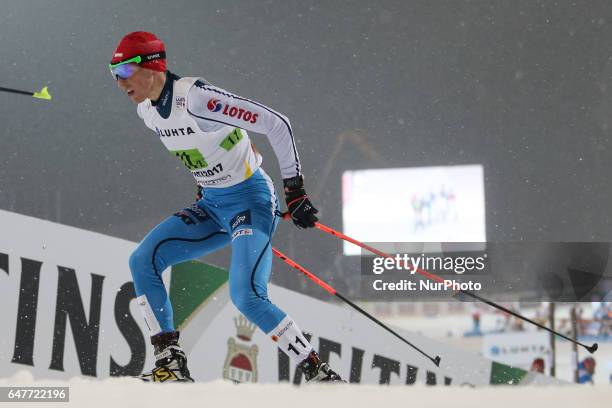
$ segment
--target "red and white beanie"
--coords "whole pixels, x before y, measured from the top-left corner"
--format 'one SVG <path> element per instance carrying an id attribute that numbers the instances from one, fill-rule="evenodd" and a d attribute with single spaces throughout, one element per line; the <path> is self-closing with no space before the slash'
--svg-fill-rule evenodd
<path id="1" fill-rule="evenodd" d="M 165 48 L 164 44 L 158 37 L 151 33 L 142 31 L 136 31 L 126 35 L 121 39 L 116 48 L 112 57 L 111 64 L 126 60 L 135 56 L 140 55 L 153 54 L 157 52 L 165 52 Z M 163 58 L 141 63 L 140 66 L 152 70 L 162 72 L 166 72 L 166 60 Z"/>

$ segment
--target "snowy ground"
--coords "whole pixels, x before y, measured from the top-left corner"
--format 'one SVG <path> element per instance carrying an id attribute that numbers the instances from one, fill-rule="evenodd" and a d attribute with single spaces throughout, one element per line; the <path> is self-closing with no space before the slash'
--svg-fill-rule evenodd
<path id="1" fill-rule="evenodd" d="M 319 385 L 296 387 L 289 385 L 258 384 L 238 385 L 223 381 L 207 383 L 162 385 L 141 383 L 130 379 L 109 379 L 100 381 L 77 379 L 66 382 L 34 380 L 29 373 L 22 372 L 9 379 L 0 380 L 0 386 L 70 386 L 70 403 L 44 403 L 45 407 L 131 407 L 233 407 L 244 406 L 249 408 L 286 406 L 311 408 L 317 406 L 340 407 L 371 407 L 375 404 L 383 403 L 387 406 L 447 407 L 451 405 L 457 407 L 485 407 L 508 408 L 540 406 L 555 407 L 587 407 L 592 408 L 609 407 L 612 400 L 612 387 L 586 387 L 578 386 L 556 387 L 489 387 L 476 389 L 453 387 L 330 385 Z M 39 404 L 19 403 L 15 406 L 43 406 Z"/>

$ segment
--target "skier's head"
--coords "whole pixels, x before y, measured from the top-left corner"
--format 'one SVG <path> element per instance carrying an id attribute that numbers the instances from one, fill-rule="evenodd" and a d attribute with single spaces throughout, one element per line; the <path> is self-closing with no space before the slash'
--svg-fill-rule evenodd
<path id="1" fill-rule="evenodd" d="M 583 360 L 584 368 L 588 373 L 593 374 L 594 374 L 595 370 L 596 363 L 593 357 L 588 357 Z"/>
<path id="2" fill-rule="evenodd" d="M 123 37 L 115 49 L 109 68 L 120 89 L 127 93 L 133 102 L 139 103 L 148 98 L 156 98 L 161 91 L 160 82 L 163 88 L 166 68 L 165 49 L 163 42 L 152 33 L 140 31 L 127 34 Z"/>
<path id="3" fill-rule="evenodd" d="M 531 371 L 537 372 L 543 374 L 545 370 L 545 363 L 543 358 L 537 358 L 533 360 L 531 367 Z"/>

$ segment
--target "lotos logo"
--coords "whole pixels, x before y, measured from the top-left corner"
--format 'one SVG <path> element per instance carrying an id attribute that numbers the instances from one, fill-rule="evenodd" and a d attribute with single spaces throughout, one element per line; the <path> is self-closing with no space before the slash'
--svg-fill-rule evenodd
<path id="1" fill-rule="evenodd" d="M 259 115 L 243 108 L 240 108 L 226 104 L 221 103 L 218 99 L 210 99 L 207 104 L 207 109 L 213 112 L 218 112 L 223 108 L 222 114 L 233 118 L 235 117 L 251 123 L 256 123 Z"/>
<path id="2" fill-rule="evenodd" d="M 223 105 L 216 99 L 210 99 L 207 104 L 207 108 L 211 111 L 213 112 L 217 112 L 222 109 Z"/>

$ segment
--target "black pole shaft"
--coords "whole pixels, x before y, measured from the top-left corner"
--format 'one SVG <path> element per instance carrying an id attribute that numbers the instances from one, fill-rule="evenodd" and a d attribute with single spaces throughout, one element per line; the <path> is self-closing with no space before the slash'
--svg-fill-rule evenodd
<path id="1" fill-rule="evenodd" d="M 593 344 L 592 346 L 588 346 L 557 331 L 549 328 L 528 318 L 513 311 L 503 306 L 488 300 L 474 293 L 462 290 L 458 291 L 464 294 L 489 305 L 495 308 L 503 311 L 516 317 L 520 319 L 528 322 L 538 327 L 551 333 L 583 347 L 591 353 L 595 352 L 598 347 L 597 343 Z"/>
<path id="2" fill-rule="evenodd" d="M 570 338 L 558 332 L 540 324 L 526 317 L 516 313 L 494 302 L 488 300 L 466 290 L 460 290 L 454 293 L 462 293 L 489 305 L 512 315 L 520 319 L 528 322 L 549 332 L 581 346 L 591 353 L 594 353 L 598 348 L 597 342 L 590 346 L 584 344 L 575 339 Z M 316 227 L 333 236 L 352 243 L 377 255 L 382 257 L 391 258 L 391 256 L 385 253 L 367 245 L 318 222 L 315 222 Z M 444 280 L 438 276 L 418 268 L 417 267 L 416 272 L 430 279 L 438 281 Z M 286 214 L 282 218 L 287 219 Z"/>
<path id="3" fill-rule="evenodd" d="M 25 91 L 16 89 L 1 87 L 0 86 L 0 91 L 5 92 L 20 94 L 32 96 L 35 93 L 33 92 Z"/>
<path id="4" fill-rule="evenodd" d="M 272 250 L 274 255 L 282 260 L 287 264 L 302 273 L 319 286 L 326 290 L 329 293 L 337 297 L 353 308 L 391 333 L 405 343 L 423 355 L 430 360 L 438 367 L 441 359 L 438 355 L 435 359 L 388 327 L 367 312 L 345 297 L 337 292 L 335 289 L 320 279 L 302 266 L 285 255 L 273 247 Z"/>
<path id="5" fill-rule="evenodd" d="M 341 295 L 340 293 L 336 292 L 335 295 L 336 296 L 374 322 L 414 349 L 433 362 L 438 368 L 441 360 L 440 356 L 432 357 L 427 353 L 407 340 L 403 337 L 380 321 L 370 314 L 348 299 Z"/>

